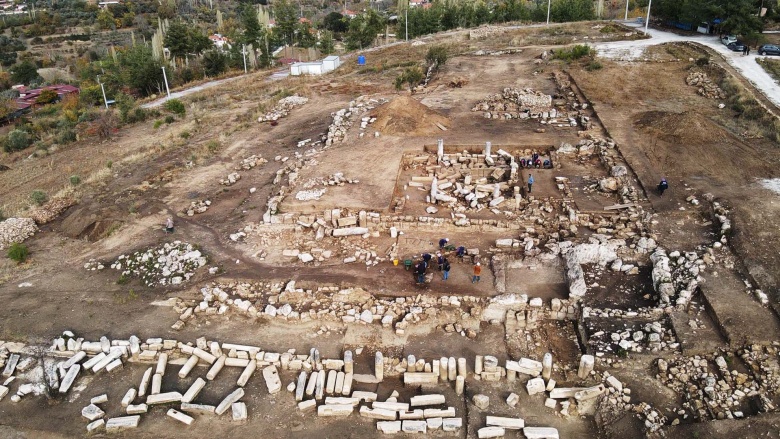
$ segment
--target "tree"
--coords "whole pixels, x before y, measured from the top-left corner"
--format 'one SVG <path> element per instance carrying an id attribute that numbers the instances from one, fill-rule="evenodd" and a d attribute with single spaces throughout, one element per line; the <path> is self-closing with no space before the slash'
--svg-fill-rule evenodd
<path id="1" fill-rule="evenodd" d="M 414 86 L 418 84 L 423 80 L 424 76 L 419 66 L 414 66 L 405 69 L 403 73 L 397 77 L 395 81 L 395 85 L 396 89 L 400 90 L 404 84 L 408 84 L 410 91 L 412 90 Z"/>
<path id="2" fill-rule="evenodd" d="M 33 83 L 37 83 L 42 81 L 42 78 L 38 75 L 37 66 L 31 60 L 26 60 L 14 66 L 10 69 L 12 81 L 17 84 L 22 84 L 29 85 Z"/>
<path id="3" fill-rule="evenodd" d="M 112 13 L 108 8 L 103 8 L 98 14 L 96 20 L 101 29 L 114 29 L 116 26 L 114 17 Z"/>
<path id="4" fill-rule="evenodd" d="M 169 50 L 172 56 L 177 57 L 184 57 L 189 52 L 190 46 L 190 39 L 188 27 L 186 24 L 180 21 L 173 21 L 170 25 L 165 35 L 164 42 L 165 45 Z"/>
<path id="5" fill-rule="evenodd" d="M 318 43 L 318 47 L 321 53 L 325 55 L 328 55 L 333 53 L 335 49 L 335 46 L 333 38 L 333 34 L 330 30 L 325 30 L 320 33 L 320 38 Z"/>
<path id="6" fill-rule="evenodd" d="M 334 33 L 342 33 L 348 31 L 349 24 L 347 20 L 343 15 L 338 12 L 334 11 L 325 16 L 323 20 L 323 27 L 328 30 Z"/>
<path id="7" fill-rule="evenodd" d="M 426 55 L 426 60 L 429 64 L 434 65 L 438 68 L 446 64 L 448 57 L 448 52 L 446 47 L 442 46 L 431 46 Z"/>
<path id="8" fill-rule="evenodd" d="M 274 32 L 279 35 L 283 43 L 291 45 L 295 43 L 295 35 L 296 25 L 298 22 L 298 16 L 296 7 L 287 0 L 280 0 L 273 3 L 273 13 L 275 21 L 275 25 Z"/>
<path id="9" fill-rule="evenodd" d="M 303 22 L 298 25 L 296 32 L 297 42 L 300 47 L 306 48 L 313 47 L 317 43 L 316 36 L 312 27 L 309 22 Z"/>
<path id="10" fill-rule="evenodd" d="M 30 135 L 25 131 L 17 129 L 11 131 L 7 136 L 3 143 L 3 147 L 4 151 L 9 153 L 15 151 L 21 150 L 27 148 L 32 142 Z"/>
<path id="11" fill-rule="evenodd" d="M 36 104 L 48 104 L 53 102 L 57 100 L 59 96 L 55 90 L 47 89 L 42 91 L 36 99 Z"/>
<path id="12" fill-rule="evenodd" d="M 559 22 L 576 21 L 591 20 L 595 18 L 595 13 L 592 0 L 557 0 L 552 5 L 550 15 L 552 21 Z"/>
<path id="13" fill-rule="evenodd" d="M 251 44 L 257 48 L 263 40 L 264 35 L 263 28 L 258 19 L 256 10 L 251 4 L 247 3 L 241 8 L 241 22 L 244 29 L 242 43 Z"/>
<path id="14" fill-rule="evenodd" d="M 129 86 L 137 91 L 141 95 L 146 96 L 160 91 L 163 86 L 162 82 L 163 78 L 160 61 L 154 59 L 151 47 L 140 45 L 129 48 L 119 53 L 119 65 L 113 67 L 119 71 L 115 76 L 120 82 L 115 85 L 117 89 L 121 86 Z"/>
<path id="15" fill-rule="evenodd" d="M 215 49 L 213 49 L 204 53 L 203 58 L 203 65 L 206 76 L 217 76 L 224 72 L 227 68 L 228 60 L 227 56 Z"/>
<path id="16" fill-rule="evenodd" d="M 379 16 L 377 12 L 370 8 L 368 11 L 354 18 L 350 22 L 349 29 L 346 36 L 346 42 L 347 48 L 351 50 L 369 47 L 384 28 L 385 24 L 385 19 Z"/>

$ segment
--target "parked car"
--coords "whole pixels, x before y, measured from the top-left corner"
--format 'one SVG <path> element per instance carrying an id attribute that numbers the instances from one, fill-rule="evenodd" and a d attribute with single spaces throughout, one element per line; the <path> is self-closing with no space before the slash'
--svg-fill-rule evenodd
<path id="1" fill-rule="evenodd" d="M 760 46 L 759 45 L 758 52 L 760 55 L 780 55 L 780 46 L 771 44 L 765 44 Z"/>
<path id="2" fill-rule="evenodd" d="M 728 48 L 733 51 L 741 52 L 745 50 L 745 44 L 738 40 L 736 41 L 728 44 L 727 47 Z"/>
<path id="3" fill-rule="evenodd" d="M 737 40 L 736 36 L 732 35 L 726 35 L 721 38 L 722 45 L 723 44 L 727 46 L 731 43 L 737 42 Z"/>

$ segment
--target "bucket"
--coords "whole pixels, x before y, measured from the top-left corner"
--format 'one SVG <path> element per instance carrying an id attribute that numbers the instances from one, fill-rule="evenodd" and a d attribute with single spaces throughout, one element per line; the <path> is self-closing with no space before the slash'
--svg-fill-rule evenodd
<path id="1" fill-rule="evenodd" d="M 394 259 L 393 261 L 393 265 L 396 266 L 399 264 L 399 260 L 398 259 Z"/>

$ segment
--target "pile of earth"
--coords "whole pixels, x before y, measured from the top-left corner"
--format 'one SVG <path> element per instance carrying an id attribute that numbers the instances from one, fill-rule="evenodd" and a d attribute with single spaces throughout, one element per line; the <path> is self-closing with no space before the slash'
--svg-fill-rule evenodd
<path id="1" fill-rule="evenodd" d="M 450 120 L 446 117 L 409 96 L 402 96 L 378 107 L 371 114 L 377 119 L 371 127 L 385 135 L 415 135 L 419 136 L 432 135 L 442 132 L 438 125 L 449 128 Z"/>

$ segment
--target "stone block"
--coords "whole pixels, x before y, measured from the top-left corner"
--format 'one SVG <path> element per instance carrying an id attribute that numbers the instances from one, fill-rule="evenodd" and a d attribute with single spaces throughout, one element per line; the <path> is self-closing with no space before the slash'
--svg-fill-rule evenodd
<path id="1" fill-rule="evenodd" d="M 402 431 L 406 433 L 423 433 L 423 434 L 427 433 L 427 421 L 405 420 L 402 423 Z"/>
<path id="2" fill-rule="evenodd" d="M 408 411 L 410 407 L 408 403 L 390 402 L 382 402 L 376 401 L 372 403 L 372 408 L 376 408 L 397 411 Z"/>
<path id="3" fill-rule="evenodd" d="M 475 406 L 481 410 L 486 410 L 489 406 L 490 401 L 488 396 L 481 394 L 476 394 L 472 399 L 473 402 Z"/>
<path id="4" fill-rule="evenodd" d="M 106 413 L 95 404 L 90 404 L 82 409 L 81 415 L 90 421 L 94 421 L 99 418 L 102 418 Z"/>
<path id="5" fill-rule="evenodd" d="M 179 392 L 173 391 L 175 392 L 169 392 L 150 395 L 147 397 L 146 404 L 149 405 L 163 404 L 175 402 L 181 402 L 182 396 Z"/>
<path id="6" fill-rule="evenodd" d="M 298 403 L 298 409 L 301 411 L 305 411 L 313 409 L 317 406 L 315 400 L 305 400 L 307 401 L 302 401 Z"/>
<path id="7" fill-rule="evenodd" d="M 519 397 L 518 395 L 514 393 L 510 393 L 506 401 L 509 406 L 511 407 L 515 407 L 519 401 Z"/>
<path id="8" fill-rule="evenodd" d="M 426 395 L 420 395 L 414 396 L 410 398 L 410 407 L 420 407 L 425 406 L 445 404 L 446 402 L 444 395 L 438 394 L 430 394 Z"/>
<path id="9" fill-rule="evenodd" d="M 270 394 L 274 394 L 281 391 L 282 385 L 276 366 L 272 365 L 263 369 L 263 376 L 265 380 L 266 385 Z"/>
<path id="10" fill-rule="evenodd" d="M 515 371 L 519 373 L 536 377 L 540 375 L 543 369 L 543 366 L 541 362 L 533 360 L 526 358 L 522 358 L 517 361 L 508 360 L 506 363 L 506 369 Z"/>
<path id="11" fill-rule="evenodd" d="M 416 409 L 411 411 L 399 411 L 399 419 L 404 420 L 421 420 L 425 418 L 424 414 L 424 410 L 420 409 Z"/>
<path id="12" fill-rule="evenodd" d="M 218 415 L 222 415 L 230 408 L 233 403 L 237 401 L 244 396 L 244 389 L 240 387 L 234 391 L 230 394 L 225 397 L 215 409 L 215 413 Z"/>
<path id="13" fill-rule="evenodd" d="M 423 385 L 436 384 L 439 378 L 432 372 L 407 372 L 403 374 L 404 384 L 407 385 Z"/>
<path id="14" fill-rule="evenodd" d="M 338 417 L 349 416 L 354 411 L 354 407 L 350 404 L 346 404 L 342 405 L 322 405 L 317 408 L 318 416 L 323 417 Z"/>
<path id="15" fill-rule="evenodd" d="M 166 415 L 174 419 L 187 425 L 191 425 L 194 420 L 193 417 L 172 408 L 167 411 Z"/>
<path id="16" fill-rule="evenodd" d="M 424 409 L 424 418 L 431 418 L 438 417 L 445 418 L 454 417 L 456 413 L 454 407 L 449 407 L 446 409 Z"/>
<path id="17" fill-rule="evenodd" d="M 489 426 L 501 427 L 505 429 L 519 430 L 524 428 L 524 420 L 520 418 L 499 417 L 495 416 L 487 416 L 486 421 L 486 425 Z"/>
<path id="18" fill-rule="evenodd" d="M 62 394 L 67 393 L 71 387 L 81 369 L 81 364 L 73 364 L 68 370 L 61 382 L 58 391 Z M 2 397 L 0 395 L 0 400 Z"/>
<path id="19" fill-rule="evenodd" d="M 199 377 L 198 377 L 189 388 L 182 397 L 181 401 L 185 403 L 191 403 L 197 396 L 206 384 L 206 381 Z"/>
<path id="20" fill-rule="evenodd" d="M 427 426 L 428 430 L 437 430 L 441 429 L 443 421 L 444 420 L 440 417 L 436 417 L 434 418 L 430 418 L 426 419 Z"/>
<path id="21" fill-rule="evenodd" d="M 143 403 L 137 405 L 129 404 L 126 409 L 126 414 L 131 415 L 136 415 L 143 414 L 148 412 L 148 405 Z"/>
<path id="22" fill-rule="evenodd" d="M 136 415 L 132 416 L 128 416 L 112 418 L 107 421 L 105 427 L 107 432 L 114 432 L 133 428 L 137 428 L 138 424 L 140 421 L 140 415 Z"/>
<path id="23" fill-rule="evenodd" d="M 377 423 L 377 430 L 385 434 L 395 434 L 401 432 L 402 422 L 400 421 L 381 421 Z"/>
<path id="24" fill-rule="evenodd" d="M 393 410 L 390 410 L 378 408 L 369 409 L 367 406 L 362 406 L 359 411 L 360 416 L 372 419 L 387 421 L 393 421 L 397 419 L 397 412 Z"/>
<path id="25" fill-rule="evenodd" d="M 89 423 L 86 428 L 88 433 L 95 433 L 99 431 L 105 427 L 105 422 L 103 419 L 99 419 Z"/>
<path id="26" fill-rule="evenodd" d="M 137 392 L 135 388 L 130 388 L 126 393 L 122 399 L 120 404 L 124 407 L 125 407 L 129 406 L 134 400 L 137 394 Z"/>
<path id="27" fill-rule="evenodd" d="M 537 377 L 529 380 L 526 384 L 526 388 L 528 392 L 528 394 L 532 396 L 541 393 L 545 392 L 546 387 L 544 381 L 541 377 Z"/>
<path id="28" fill-rule="evenodd" d="M 499 438 L 504 436 L 506 432 L 504 428 L 498 427 L 484 427 L 477 430 L 477 435 L 479 439 L 494 438 Z"/>
<path id="29" fill-rule="evenodd" d="M 462 427 L 463 421 L 462 423 L 462 418 L 444 418 L 442 423 L 442 427 L 443 431 L 448 432 L 452 432 L 460 430 Z"/>
<path id="30" fill-rule="evenodd" d="M 243 402 L 236 402 L 231 404 L 232 414 L 232 420 L 236 422 L 241 422 L 246 421 L 248 416 L 246 404 Z"/>
<path id="31" fill-rule="evenodd" d="M 528 439 L 559 439 L 559 435 L 556 428 L 548 427 L 524 427 L 523 432 L 524 436 Z"/>
<path id="32" fill-rule="evenodd" d="M 211 405 L 196 404 L 188 403 L 183 402 L 180 407 L 180 409 L 187 412 L 194 413 L 215 414 L 215 406 Z"/>

